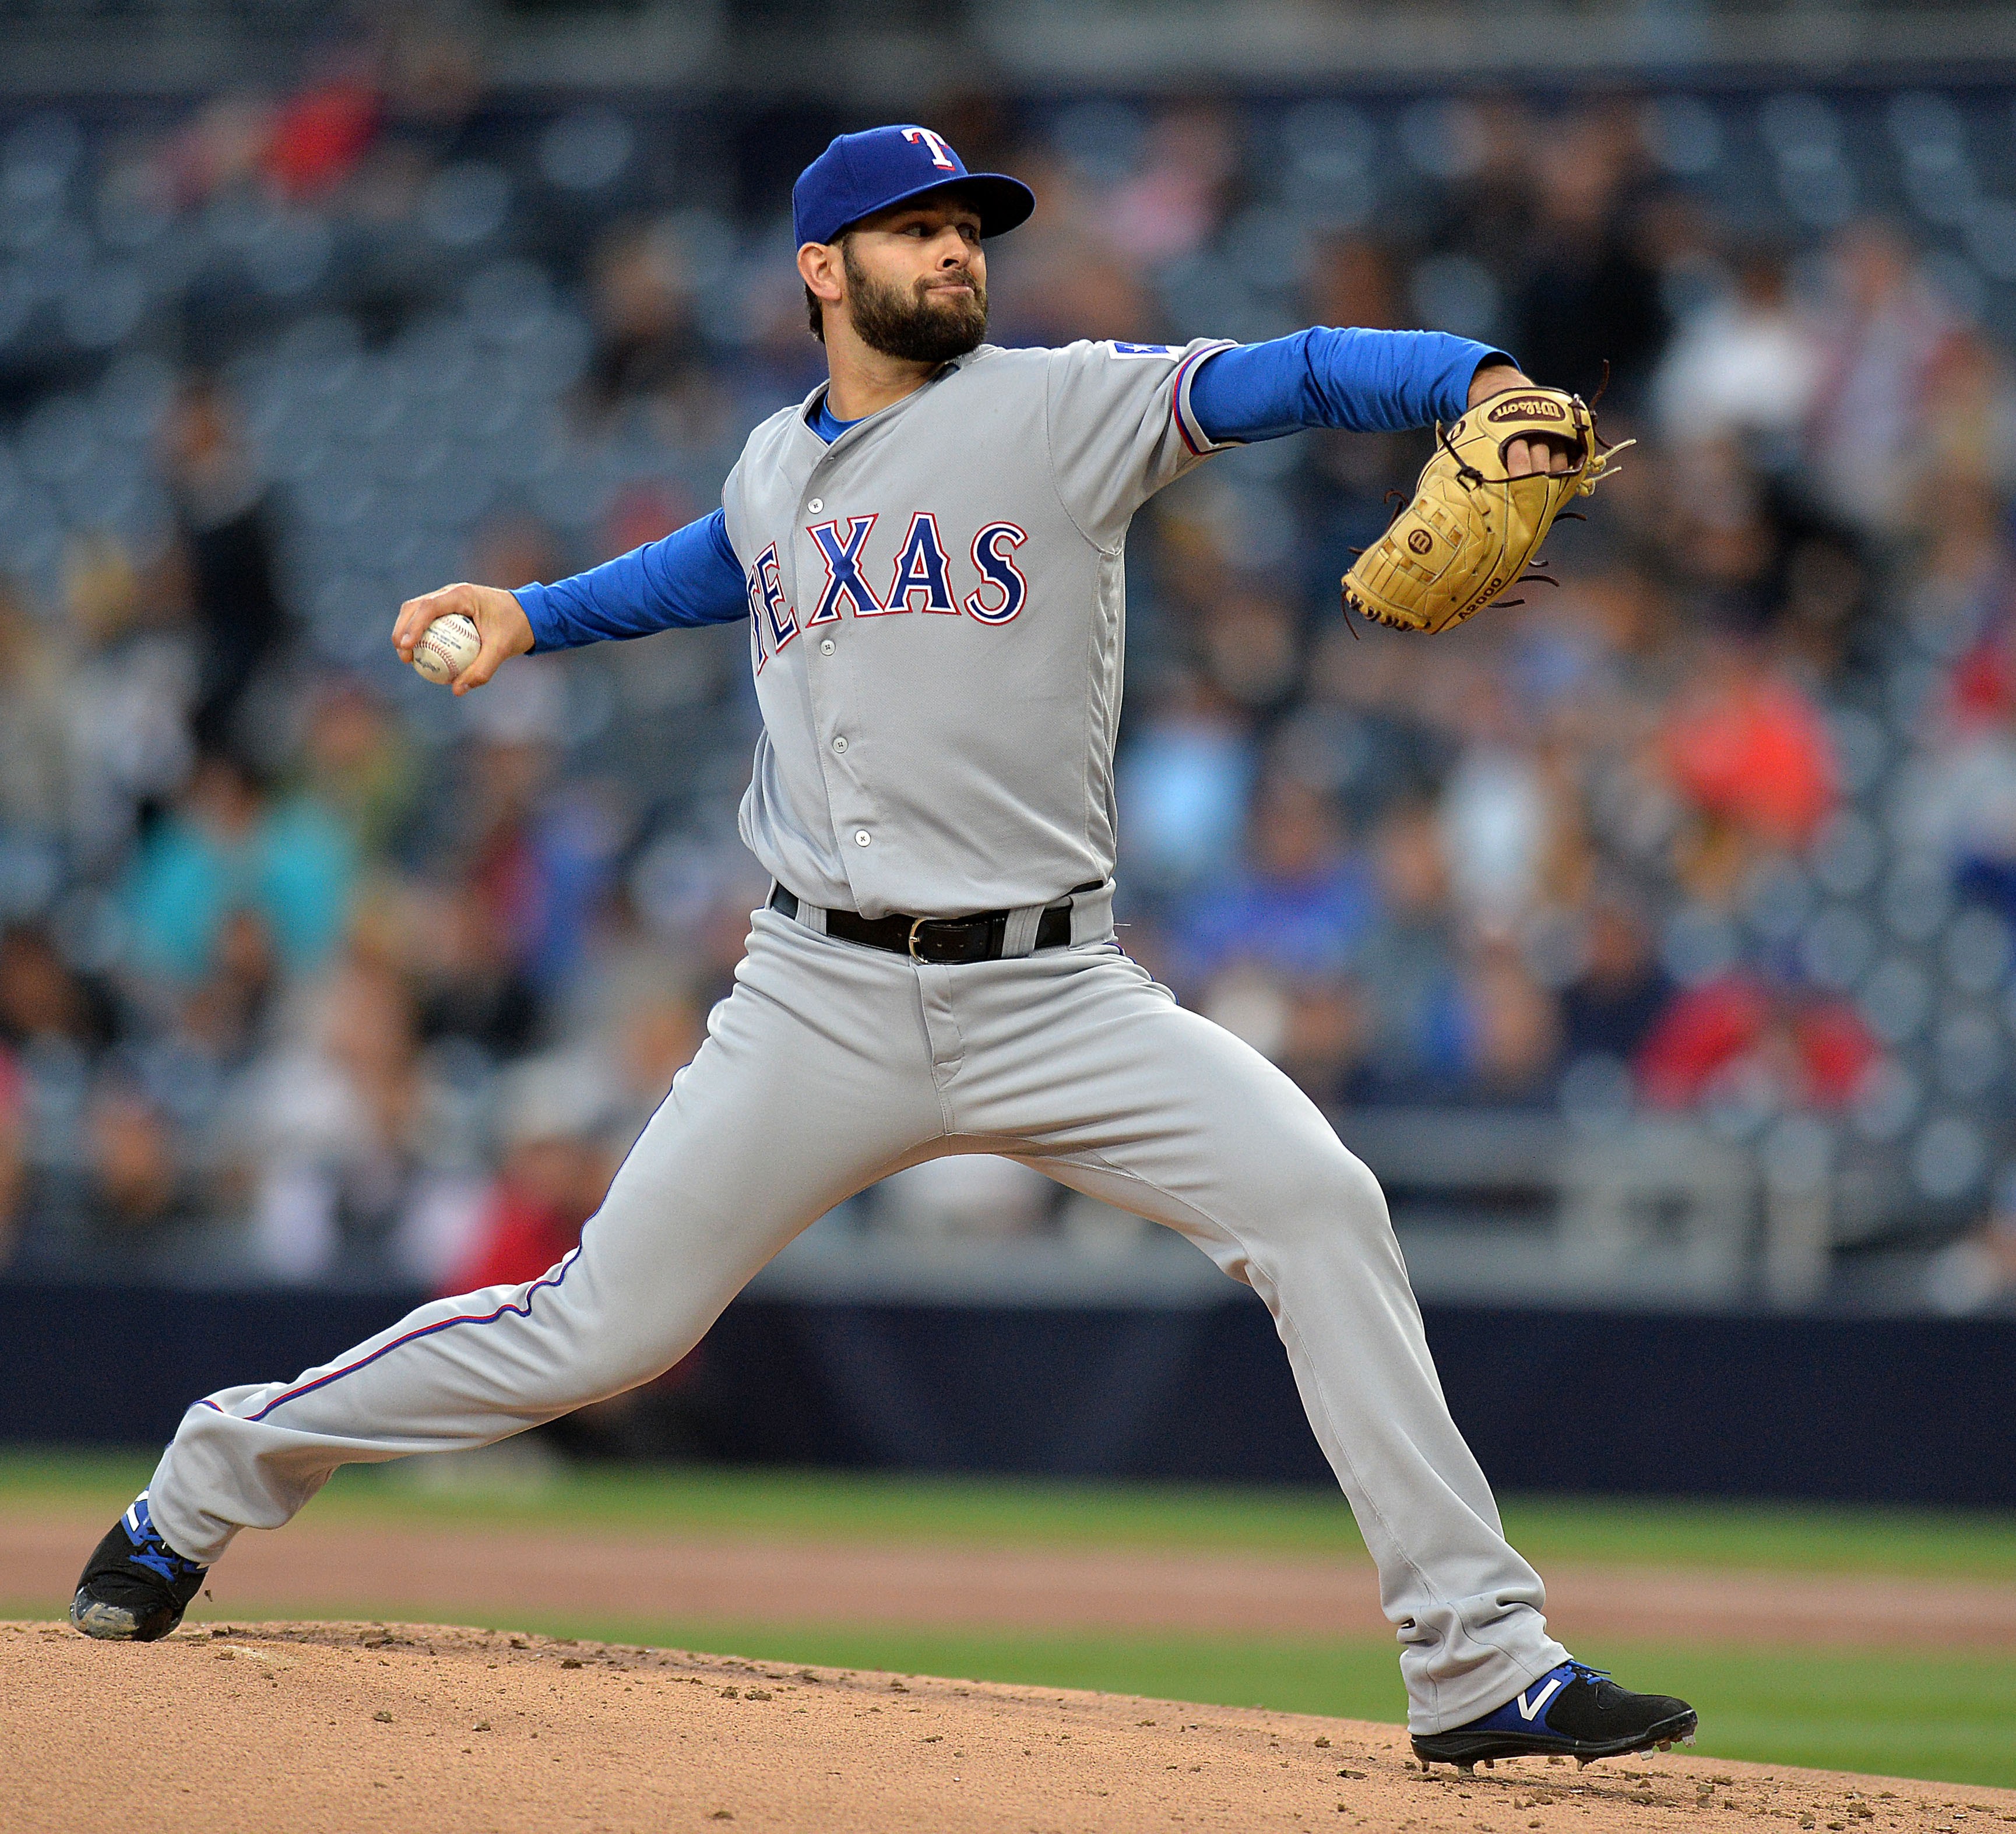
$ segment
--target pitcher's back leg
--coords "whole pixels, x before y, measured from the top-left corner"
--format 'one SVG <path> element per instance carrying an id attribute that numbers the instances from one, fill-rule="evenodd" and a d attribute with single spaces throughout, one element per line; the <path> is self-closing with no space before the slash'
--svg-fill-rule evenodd
<path id="1" fill-rule="evenodd" d="M 177 1553 L 200 1563 L 214 1559 L 239 1526 L 278 1527 L 302 1506 L 338 1465 L 485 1444 L 650 1379 L 683 1357 L 745 1282 L 806 1224 L 866 1184 L 930 1150 L 942 1126 L 916 1014 L 915 980 L 900 959 L 843 948 L 762 911 L 733 994 L 710 1016 L 708 1038 L 628 1155 L 576 1251 L 539 1280 L 435 1302 L 296 1381 L 228 1389 L 190 1408 L 149 1486 L 153 1519 Z"/>

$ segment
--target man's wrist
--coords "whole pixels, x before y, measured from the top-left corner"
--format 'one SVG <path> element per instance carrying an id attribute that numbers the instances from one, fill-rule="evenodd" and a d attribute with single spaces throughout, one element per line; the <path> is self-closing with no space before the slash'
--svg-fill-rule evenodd
<path id="1" fill-rule="evenodd" d="M 546 588 L 538 582 L 509 590 L 508 595 L 517 605 L 531 639 L 519 653 L 535 653 L 538 649 L 541 635 L 538 619 L 545 612 Z"/>
<path id="2" fill-rule="evenodd" d="M 1521 386 L 1529 386 L 1528 380 L 1509 358 L 1496 353 L 1481 361 L 1473 374 L 1468 391 L 1467 405 L 1473 407 L 1492 396 Z"/>

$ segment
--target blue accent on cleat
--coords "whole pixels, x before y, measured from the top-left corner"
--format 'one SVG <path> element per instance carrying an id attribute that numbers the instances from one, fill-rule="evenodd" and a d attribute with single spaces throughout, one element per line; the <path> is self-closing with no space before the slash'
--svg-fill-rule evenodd
<path id="1" fill-rule="evenodd" d="M 134 1551 L 128 1557 L 132 1563 L 156 1573 L 165 1582 L 171 1584 L 195 1563 L 185 1561 L 169 1549 L 152 1522 L 147 1492 L 143 1491 L 121 1519 Z"/>
<path id="2" fill-rule="evenodd" d="M 1547 1735 L 1554 1732 L 1547 1719 L 1548 1711 L 1557 1703 L 1564 1690 L 1579 1676 L 1593 1681 L 1607 1674 L 1571 1660 L 1554 1669 L 1498 1708 L 1459 1728 L 1467 1732 L 1528 1731 Z"/>
<path id="3" fill-rule="evenodd" d="M 207 1569 L 175 1553 L 153 1525 L 147 1491 L 143 1491 L 95 1549 L 80 1582 L 70 1611 L 72 1624 L 85 1634 L 106 1640 L 153 1641 L 171 1632 L 201 1586 Z"/>

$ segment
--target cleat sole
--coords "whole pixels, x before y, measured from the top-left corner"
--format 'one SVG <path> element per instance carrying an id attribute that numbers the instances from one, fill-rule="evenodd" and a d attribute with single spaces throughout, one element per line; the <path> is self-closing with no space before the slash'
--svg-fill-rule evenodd
<path id="1" fill-rule="evenodd" d="M 73 1604 L 70 1615 L 74 1627 L 85 1635 L 103 1640 L 139 1640 L 140 1626 L 131 1610 L 86 1598 L 81 1594 Z"/>
<path id="2" fill-rule="evenodd" d="M 73 1601 L 70 1615 L 74 1627 L 85 1635 L 99 1640 L 150 1642 L 160 1639 L 175 1629 L 183 1613 L 164 1606 L 139 1612 L 129 1608 L 92 1598 L 81 1589 Z"/>
<path id="3" fill-rule="evenodd" d="M 1606 1742 L 1581 1742 L 1525 1732 L 1496 1731 L 1431 1735 L 1413 1740 L 1415 1754 L 1425 1767 L 1433 1762 L 1449 1763 L 1466 1771 L 1479 1762 L 1488 1764 L 1498 1758 L 1555 1755 L 1574 1757 L 1582 1767 L 1596 1760 L 1669 1748 L 1675 1742 L 1691 1743 L 1697 1728 L 1697 1715 L 1691 1709 L 1634 1734 Z"/>

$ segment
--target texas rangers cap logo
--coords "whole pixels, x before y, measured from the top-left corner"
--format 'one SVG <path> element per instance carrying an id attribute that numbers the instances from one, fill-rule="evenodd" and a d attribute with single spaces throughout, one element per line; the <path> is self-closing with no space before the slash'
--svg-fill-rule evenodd
<path id="1" fill-rule="evenodd" d="M 927 146 L 930 149 L 934 166 L 944 171 L 956 172 L 963 169 L 955 156 L 951 155 L 945 141 L 931 129 L 912 126 L 900 130 L 905 142 Z"/>

